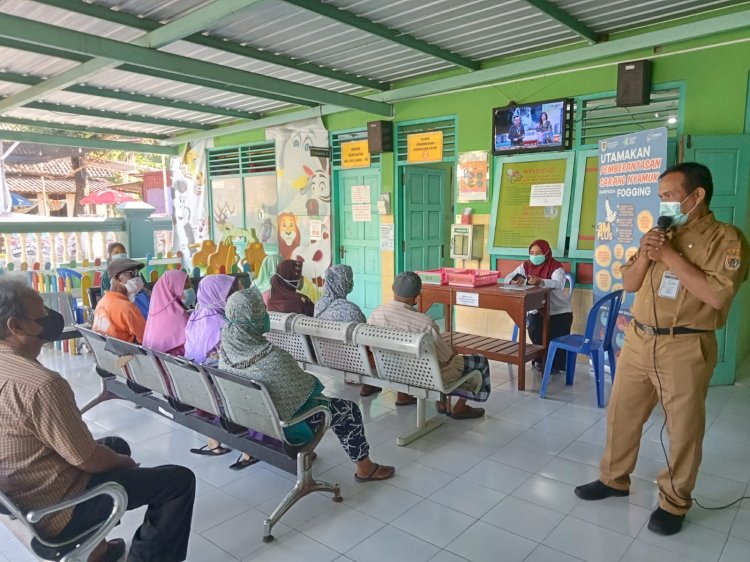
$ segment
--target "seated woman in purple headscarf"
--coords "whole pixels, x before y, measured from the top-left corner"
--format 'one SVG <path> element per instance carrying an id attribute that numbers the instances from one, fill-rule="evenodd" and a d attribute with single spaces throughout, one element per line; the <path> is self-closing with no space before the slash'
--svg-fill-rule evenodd
<path id="1" fill-rule="evenodd" d="M 214 274 L 205 276 L 200 282 L 197 294 L 197 307 L 187 323 L 185 331 L 185 357 L 197 363 L 214 367 L 218 367 L 218 352 L 222 328 L 225 324 L 225 310 L 226 302 L 230 295 L 238 289 L 238 281 L 234 276 L 221 274 Z M 223 447 L 219 441 L 210 438 L 206 447 L 191 449 L 192 453 L 207 455 L 219 455 L 230 453 L 230 449 Z M 254 464 L 258 460 L 245 454 L 236 462 L 229 467 L 238 470 Z"/>

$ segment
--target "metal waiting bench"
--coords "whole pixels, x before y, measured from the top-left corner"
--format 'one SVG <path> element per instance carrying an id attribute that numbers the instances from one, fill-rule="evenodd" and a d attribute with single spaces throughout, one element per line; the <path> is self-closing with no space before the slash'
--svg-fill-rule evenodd
<path id="1" fill-rule="evenodd" d="M 103 401 L 115 398 L 128 400 L 177 423 L 293 474 L 297 477 L 293 488 L 265 521 L 264 542 L 273 541 L 272 528 L 301 497 L 316 491 L 331 492 L 335 502 L 342 502 L 339 485 L 314 480 L 312 473 L 312 453 L 330 426 L 331 418 L 329 410 L 323 406 L 316 407 L 290 420 L 282 421 L 264 385 L 243 377 L 150 350 L 134 344 L 102 336 L 83 326 L 78 329 L 93 351 L 102 383 L 101 393 L 84 406 L 83 412 Z M 309 443 L 295 446 L 286 439 L 283 429 L 319 414 L 324 418 Z M 267 438 L 261 439 L 251 436 L 251 431 L 260 433 Z M 213 417 L 219 417 L 219 424 L 213 422 Z M 210 418 L 200 412 L 212 414 Z"/>
<path id="2" fill-rule="evenodd" d="M 443 424 L 443 418 L 439 415 L 426 420 L 426 399 L 439 400 L 463 384 L 474 372 L 467 374 L 448 385 L 444 384 L 433 342 L 429 334 L 392 330 L 370 325 L 322 320 L 299 314 L 283 314 L 271 312 L 271 331 L 265 335 L 269 341 L 288 351 L 309 373 L 343 377 L 346 381 L 367 384 L 408 394 L 417 398 L 417 414 L 416 427 L 413 431 L 397 437 L 397 445 L 406 445 Z M 370 353 L 374 357 L 371 364 Z"/>
<path id="3" fill-rule="evenodd" d="M 122 486 L 114 482 L 108 482 L 86 491 L 80 495 L 50 506 L 33 510 L 25 513 L 0 491 L 0 519 L 9 529 L 30 551 L 43 560 L 66 562 L 87 562 L 90 554 L 119 522 L 127 508 L 127 494 Z M 43 517 L 78 505 L 98 496 L 109 496 L 113 502 L 113 507 L 108 517 L 102 522 L 75 537 L 64 541 L 42 538 L 32 525 L 39 522 Z"/>

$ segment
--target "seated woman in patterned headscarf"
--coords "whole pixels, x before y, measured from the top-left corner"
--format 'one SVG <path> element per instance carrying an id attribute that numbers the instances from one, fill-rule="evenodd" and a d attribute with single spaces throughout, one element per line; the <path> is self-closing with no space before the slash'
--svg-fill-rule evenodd
<path id="1" fill-rule="evenodd" d="M 322 394 L 324 387 L 317 378 L 301 369 L 294 358 L 285 351 L 269 343 L 262 335 L 268 330 L 269 319 L 260 292 L 254 287 L 233 294 L 226 303 L 226 324 L 222 331 L 219 358 L 219 369 L 257 381 L 265 385 L 281 419 L 289 420 L 319 405 L 327 407 L 332 414 L 331 428 L 335 433 L 352 462 L 356 463 L 355 479 L 359 482 L 390 479 L 395 473 L 394 467 L 376 464 L 369 457 L 369 445 L 366 439 L 361 412 L 358 406 L 351 401 L 327 397 Z M 291 444 L 302 444 L 310 440 L 323 417 L 316 415 L 308 421 L 298 423 L 283 431 Z"/>
<path id="2" fill-rule="evenodd" d="M 321 319 L 345 322 L 352 322 L 366 323 L 366 317 L 357 305 L 346 298 L 353 289 L 354 284 L 352 268 L 347 265 L 340 264 L 331 266 L 326 272 L 323 297 L 315 304 L 314 316 Z"/>

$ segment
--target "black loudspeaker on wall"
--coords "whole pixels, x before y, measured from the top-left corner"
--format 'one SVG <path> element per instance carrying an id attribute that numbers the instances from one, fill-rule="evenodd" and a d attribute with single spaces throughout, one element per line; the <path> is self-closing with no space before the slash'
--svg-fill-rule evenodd
<path id="1" fill-rule="evenodd" d="M 368 149 L 370 154 L 378 154 L 393 151 L 393 123 L 390 121 L 373 121 L 367 123 L 368 143 Z"/>
<path id="2" fill-rule="evenodd" d="M 651 75 L 652 63 L 648 60 L 642 60 L 618 64 L 617 92 L 616 103 L 617 107 L 624 107 L 649 105 L 650 101 L 651 83 Z"/>

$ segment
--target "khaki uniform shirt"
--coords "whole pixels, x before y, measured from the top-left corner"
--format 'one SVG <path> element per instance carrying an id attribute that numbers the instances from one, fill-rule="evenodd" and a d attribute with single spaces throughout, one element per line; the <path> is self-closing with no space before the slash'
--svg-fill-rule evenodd
<path id="1" fill-rule="evenodd" d="M 673 248 L 684 258 L 705 273 L 710 287 L 723 304 L 722 309 L 716 310 L 687 291 L 681 282 L 675 299 L 660 296 L 660 286 L 667 268 L 663 263 L 654 262 L 645 276 L 643 284 L 637 292 L 631 311 L 634 318 L 643 324 L 660 328 L 681 327 L 711 331 L 720 329 L 726 322 L 732 300 L 747 276 L 750 251 L 747 241 L 740 230 L 733 226 L 716 220 L 712 212 L 702 218 L 668 233 Z M 638 257 L 639 251 L 622 269 L 630 267 Z"/>
<path id="2" fill-rule="evenodd" d="M 367 323 L 375 326 L 418 333 L 430 333 L 434 342 L 437 357 L 441 367 L 442 378 L 445 383 L 450 383 L 458 379 L 463 372 L 464 362 L 463 357 L 455 353 L 451 346 L 447 344 L 440 334 L 439 328 L 431 317 L 403 303 L 397 301 L 393 301 L 377 308 L 371 315 Z"/>
<path id="3" fill-rule="evenodd" d="M 75 467 L 85 462 L 93 454 L 96 444 L 82 418 L 69 385 L 58 373 L 48 370 L 37 361 L 21 356 L 16 348 L 7 345 L 0 341 L 0 453 L 0 489 L 23 511 L 48 506 L 84 492 L 91 475 Z M 51 537 L 60 533 L 69 522 L 73 512 L 71 508 L 43 518 L 36 527 L 45 535 Z"/>

